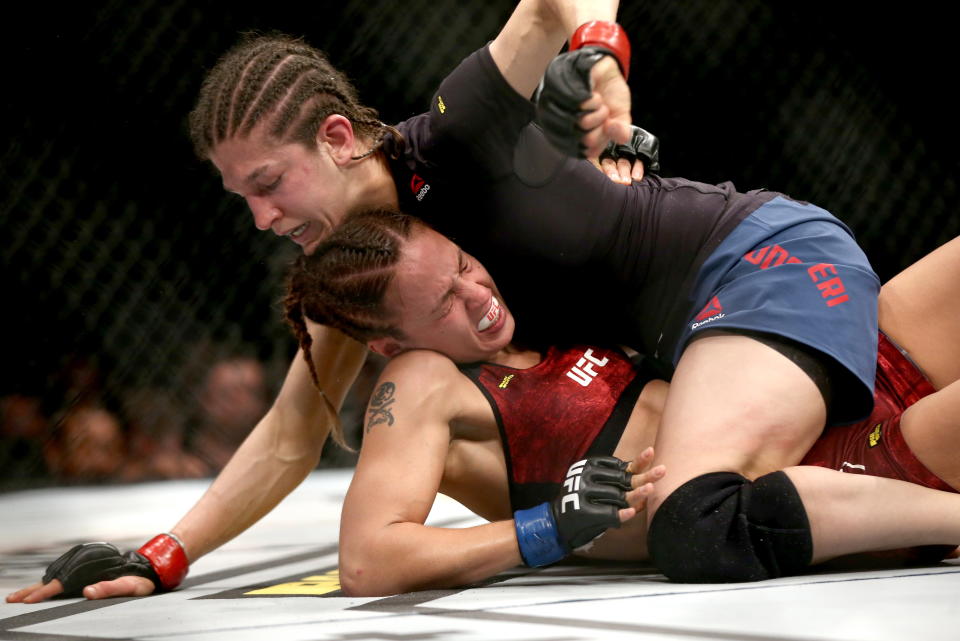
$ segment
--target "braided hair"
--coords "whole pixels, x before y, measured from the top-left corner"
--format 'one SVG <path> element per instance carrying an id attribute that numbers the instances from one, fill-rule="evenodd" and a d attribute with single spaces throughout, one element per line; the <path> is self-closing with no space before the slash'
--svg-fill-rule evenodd
<path id="1" fill-rule="evenodd" d="M 316 133 L 324 119 L 335 113 L 349 118 L 359 137 L 373 141 L 371 151 L 358 157 L 365 157 L 380 147 L 388 131 L 401 143 L 403 139 L 396 129 L 379 122 L 376 110 L 360 104 L 356 90 L 345 75 L 332 66 L 323 53 L 301 41 L 281 34 L 265 36 L 249 34 L 222 56 L 204 79 L 196 105 L 189 115 L 189 131 L 197 156 L 207 159 L 217 144 L 234 137 L 247 137 L 255 127 L 263 125 L 265 134 L 282 143 L 299 142 L 311 150 L 316 148 Z"/>
<path id="2" fill-rule="evenodd" d="M 386 308 L 385 297 L 404 246 L 418 226 L 425 227 L 424 223 L 413 217 L 390 209 L 376 209 L 351 215 L 310 255 L 300 255 L 292 265 L 287 277 L 285 295 L 282 302 L 285 319 L 297 339 L 315 385 L 320 388 L 316 369 L 311 355 L 312 339 L 307 329 L 305 319 L 337 329 L 363 344 L 377 338 L 390 337 L 402 340 L 405 336 Z M 337 425 L 333 431 L 334 440 L 345 447 L 341 425 Z"/>

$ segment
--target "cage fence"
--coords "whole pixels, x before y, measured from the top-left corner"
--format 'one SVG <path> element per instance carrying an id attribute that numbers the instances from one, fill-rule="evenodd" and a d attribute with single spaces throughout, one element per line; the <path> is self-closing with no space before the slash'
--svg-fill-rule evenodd
<path id="1" fill-rule="evenodd" d="M 0 256 L 7 324 L 0 394 L 0 489 L 13 489 L 53 483 L 126 481 L 213 474 L 269 405 L 297 348 L 279 316 L 282 275 L 297 251 L 291 243 L 256 231 L 242 201 L 225 194 L 212 167 L 193 158 L 184 125 L 204 72 L 243 32 L 276 30 L 306 37 L 354 80 L 365 103 L 377 107 L 387 123 L 422 112 L 439 82 L 460 59 L 495 36 L 515 5 L 510 1 L 463 2 L 452 0 L 245 3 L 102 0 L 26 17 L 2 48 L 23 63 L 11 71 L 0 170 L 0 218 L 6 239 Z M 899 29 L 895 18 L 865 18 L 854 6 L 826 11 L 826 2 L 797 7 L 751 0 L 621 2 L 620 17 L 632 39 L 633 118 L 661 138 L 663 173 L 712 182 L 731 179 L 741 189 L 768 187 L 828 208 L 851 226 L 884 280 L 958 233 L 956 135 L 949 125 L 953 103 L 930 82 L 940 73 L 944 51 L 919 47 L 943 33 L 937 21 L 912 18 L 915 29 Z M 366 396 L 382 362 L 371 359 L 344 409 L 343 420 L 357 443 Z M 913 33 L 911 55 L 888 51 L 891 35 Z M 351 465 L 354 456 L 328 447 L 320 465 Z M 75 423 L 85 425 L 84 439 L 69 437 Z"/>

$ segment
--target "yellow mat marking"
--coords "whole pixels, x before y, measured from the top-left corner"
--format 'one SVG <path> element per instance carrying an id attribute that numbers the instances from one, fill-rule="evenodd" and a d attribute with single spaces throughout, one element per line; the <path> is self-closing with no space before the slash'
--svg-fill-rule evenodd
<path id="1" fill-rule="evenodd" d="M 247 595 L 270 595 L 274 596 L 291 595 L 321 595 L 330 593 L 340 589 L 339 576 L 339 570 L 333 570 L 322 575 L 316 575 L 305 577 L 299 581 L 280 584 L 243 593 Z"/>

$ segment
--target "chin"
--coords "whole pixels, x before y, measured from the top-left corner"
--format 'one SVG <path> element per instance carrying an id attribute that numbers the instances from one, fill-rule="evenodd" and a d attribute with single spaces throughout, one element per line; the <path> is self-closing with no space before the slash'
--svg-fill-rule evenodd
<path id="1" fill-rule="evenodd" d="M 307 256 L 312 255 L 320 243 L 322 239 L 317 239 L 301 247 L 302 253 Z"/>

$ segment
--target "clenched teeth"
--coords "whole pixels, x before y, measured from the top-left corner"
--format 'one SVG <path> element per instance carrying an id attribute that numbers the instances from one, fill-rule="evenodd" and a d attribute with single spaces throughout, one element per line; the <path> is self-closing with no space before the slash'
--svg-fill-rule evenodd
<path id="1" fill-rule="evenodd" d="M 292 238 L 296 238 L 303 234 L 307 227 L 309 223 L 305 223 L 292 230 L 287 235 Z"/>
<path id="2" fill-rule="evenodd" d="M 500 304 L 496 297 L 491 297 L 491 303 L 490 307 L 484 316 L 477 325 L 478 331 L 482 332 L 490 327 L 499 319 L 502 309 Z"/>

